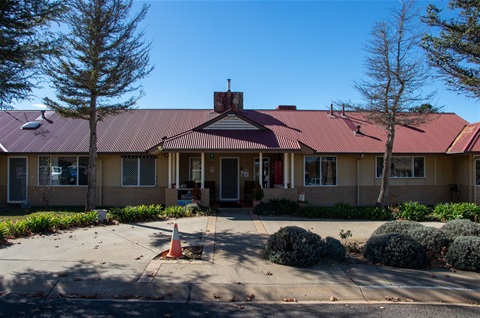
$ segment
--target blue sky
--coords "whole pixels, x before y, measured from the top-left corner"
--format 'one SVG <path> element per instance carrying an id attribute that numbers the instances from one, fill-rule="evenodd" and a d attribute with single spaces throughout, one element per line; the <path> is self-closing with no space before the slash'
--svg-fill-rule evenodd
<path id="1" fill-rule="evenodd" d="M 134 1 L 135 12 L 145 2 L 151 5 L 147 18 L 142 25 L 146 31 L 147 40 L 152 41 L 151 61 L 155 64 L 155 71 L 142 82 L 146 95 L 138 104 L 138 108 L 180 108 L 207 109 L 213 107 L 213 91 L 226 91 L 226 78 L 232 79 L 232 91 L 244 91 L 244 108 L 249 109 L 273 109 L 278 105 L 296 105 L 298 109 L 327 109 L 332 101 L 342 100 L 361 101 L 359 95 L 353 87 L 354 81 L 363 78 L 363 63 L 367 53 L 363 49 L 370 38 L 370 32 L 374 23 L 388 17 L 391 9 L 399 5 L 398 0 L 380 1 L 222 1 Z M 446 106 L 444 111 L 456 113 L 470 122 L 480 121 L 480 103 L 447 90 L 442 80 L 435 80 L 434 85 L 426 90 L 438 90 L 435 103 Z M 34 109 L 44 96 L 55 97 L 48 88 L 34 92 L 39 98 L 16 105 L 17 109 Z M 447 1 L 433 1 L 439 6 L 445 6 Z M 428 2 L 419 0 L 418 5 L 424 8 Z"/>

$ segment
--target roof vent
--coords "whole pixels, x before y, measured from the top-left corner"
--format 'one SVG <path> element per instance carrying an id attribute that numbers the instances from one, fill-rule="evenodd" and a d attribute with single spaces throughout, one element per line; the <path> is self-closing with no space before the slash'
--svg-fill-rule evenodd
<path id="1" fill-rule="evenodd" d="M 359 124 L 358 126 L 357 124 L 356 129 L 354 133 L 356 133 L 354 134 L 358 136 L 359 135 L 363 135 L 363 134 L 360 130 L 361 126 Z"/>
<path id="2" fill-rule="evenodd" d="M 40 125 L 41 127 L 41 122 L 36 122 L 36 121 L 34 122 L 28 122 L 21 126 L 21 129 L 28 130 L 34 130 L 38 128 Z"/>
<path id="3" fill-rule="evenodd" d="M 276 108 L 276 110 L 297 110 L 296 106 L 294 105 L 278 105 Z"/>

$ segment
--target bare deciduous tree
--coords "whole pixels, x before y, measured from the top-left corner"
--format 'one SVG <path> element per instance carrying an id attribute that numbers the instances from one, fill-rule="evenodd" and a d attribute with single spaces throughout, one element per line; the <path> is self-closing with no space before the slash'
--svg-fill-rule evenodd
<path id="1" fill-rule="evenodd" d="M 363 104 L 349 106 L 357 111 L 364 112 L 367 120 L 383 129 L 386 134 L 385 146 L 383 156 L 383 165 L 380 191 L 376 203 L 377 207 L 383 207 L 385 198 L 388 192 L 391 170 L 392 156 L 396 130 L 396 126 L 413 126 L 421 124 L 433 119 L 433 114 L 429 112 L 412 112 L 411 109 L 431 99 L 434 95 L 422 96 L 422 89 L 429 81 L 430 76 L 419 48 L 422 33 L 419 28 L 419 16 L 414 1 L 401 2 L 401 7 L 397 10 L 392 11 L 392 15 L 389 19 L 375 24 L 372 33 L 372 38 L 366 47 L 368 55 L 365 62 L 365 74 L 367 78 L 356 82 L 354 86 L 364 100 Z"/>

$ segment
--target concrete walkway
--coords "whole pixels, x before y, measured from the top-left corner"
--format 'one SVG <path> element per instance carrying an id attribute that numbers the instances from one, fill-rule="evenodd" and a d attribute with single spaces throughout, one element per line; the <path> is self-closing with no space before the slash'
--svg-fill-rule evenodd
<path id="1" fill-rule="evenodd" d="M 471 304 L 480 304 L 480 273 L 458 271 L 452 272 L 443 269 L 411 270 L 361 264 L 329 263 L 303 268 L 288 267 L 267 262 L 262 255 L 267 237 L 282 227 L 290 225 L 300 226 L 324 236 L 338 237 L 340 229 L 352 231 L 354 240 L 365 241 L 382 222 L 360 222 L 271 217 L 259 218 L 244 209 L 222 209 L 217 216 L 192 218 L 158 222 L 92 227 L 43 236 L 12 240 L 10 244 L 0 249 L 0 294 L 18 294 L 30 296 L 86 298 L 149 299 L 184 302 L 226 301 L 267 301 L 360 302 L 441 302 Z M 178 224 L 182 246 L 204 246 L 202 260 L 174 260 L 154 259 L 158 255 L 169 248 L 174 221 Z M 441 222 L 427 225 L 441 226 Z"/>

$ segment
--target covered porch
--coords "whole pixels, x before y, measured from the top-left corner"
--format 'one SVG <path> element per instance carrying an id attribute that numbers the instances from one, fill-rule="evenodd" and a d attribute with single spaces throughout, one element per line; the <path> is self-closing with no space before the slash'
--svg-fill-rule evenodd
<path id="1" fill-rule="evenodd" d="M 252 207 L 253 189 L 258 183 L 264 190 L 265 195 L 264 200 L 276 197 L 283 197 L 297 200 L 298 194 L 295 188 L 295 180 L 299 181 L 302 177 L 296 166 L 300 166 L 301 160 L 298 156 L 298 152 L 291 151 L 282 153 L 274 152 L 260 152 L 256 153 L 248 152 L 175 152 L 163 153 L 168 159 L 168 182 L 165 191 L 165 202 L 167 206 L 188 204 L 194 200 L 202 205 L 216 207 L 225 205 L 229 206 Z"/>

